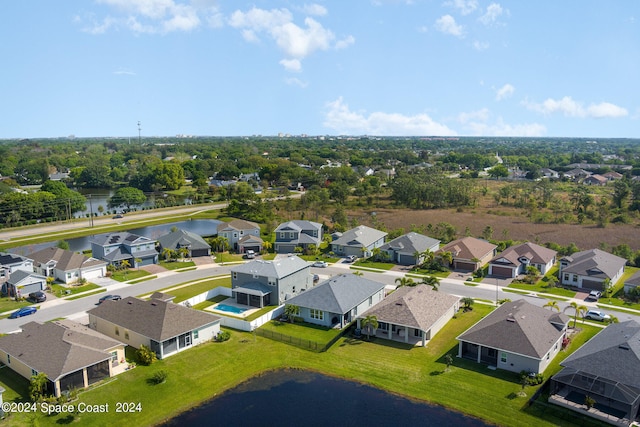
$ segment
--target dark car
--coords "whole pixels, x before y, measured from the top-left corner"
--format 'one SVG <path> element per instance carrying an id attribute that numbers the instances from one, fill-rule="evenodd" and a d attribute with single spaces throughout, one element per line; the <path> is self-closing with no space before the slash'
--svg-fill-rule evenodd
<path id="1" fill-rule="evenodd" d="M 106 295 L 100 298 L 98 302 L 98 304 L 100 304 L 108 300 L 116 301 L 121 300 L 121 296 L 117 295 L 113 295 L 109 294 L 111 295 Z"/>
<path id="2" fill-rule="evenodd" d="M 41 291 L 37 291 L 35 292 L 30 293 L 28 297 L 31 301 L 39 303 L 47 301 L 46 300 L 46 294 Z"/>
<path id="3" fill-rule="evenodd" d="M 37 309 L 36 307 L 28 306 L 21 308 L 10 315 L 9 318 L 12 319 L 18 318 L 36 313 Z"/>
<path id="4" fill-rule="evenodd" d="M 121 214 L 117 214 L 113 216 L 112 219 L 122 219 L 123 217 L 123 215 Z"/>

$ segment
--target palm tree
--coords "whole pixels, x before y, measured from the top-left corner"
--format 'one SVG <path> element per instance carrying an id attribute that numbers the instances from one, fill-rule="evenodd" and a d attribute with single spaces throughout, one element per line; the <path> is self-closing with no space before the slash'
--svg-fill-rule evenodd
<path id="1" fill-rule="evenodd" d="M 412 278 L 403 277 L 399 277 L 395 279 L 396 284 L 397 283 L 399 283 L 398 287 L 409 286 L 415 286 L 416 284 Z"/>
<path id="2" fill-rule="evenodd" d="M 431 286 L 434 291 L 438 291 L 440 281 L 437 277 L 433 276 L 429 276 L 427 277 L 423 277 L 420 283 L 426 285 Z"/>
<path id="3" fill-rule="evenodd" d="M 299 313 L 299 306 L 294 305 L 290 304 L 286 304 L 288 305 L 285 305 L 284 313 L 287 317 L 287 319 L 291 322 L 289 323 L 294 323 L 295 315 L 296 317 Z"/>
<path id="4" fill-rule="evenodd" d="M 427 249 L 419 254 L 421 258 L 422 256 L 423 264 L 429 264 L 435 259 L 435 255 L 434 252 L 429 249 Z"/>
<path id="5" fill-rule="evenodd" d="M 467 311 L 471 310 L 473 308 L 471 307 L 474 303 L 474 299 L 470 297 L 463 297 L 461 301 L 463 304 L 464 310 Z"/>
<path id="6" fill-rule="evenodd" d="M 557 302 L 558 301 L 552 300 L 548 302 L 542 306 L 545 307 L 549 307 L 551 311 L 552 310 L 555 309 L 558 313 L 560 310 L 560 308 Z"/>
<path id="7" fill-rule="evenodd" d="M 443 251 L 438 254 L 438 257 L 445 266 L 449 267 L 453 262 L 453 256 L 452 252 L 448 251 Z"/>
<path id="8" fill-rule="evenodd" d="M 366 331 L 368 341 L 370 338 L 371 333 L 375 333 L 375 331 L 378 327 L 379 326 L 377 318 L 375 315 L 368 315 L 361 320 L 361 323 L 362 329 Z"/>
<path id="9" fill-rule="evenodd" d="M 572 307 L 574 311 L 574 323 L 573 328 L 575 328 L 576 327 L 577 319 L 580 315 L 588 310 L 587 306 L 581 305 L 574 301 L 570 303 L 570 307 Z"/>

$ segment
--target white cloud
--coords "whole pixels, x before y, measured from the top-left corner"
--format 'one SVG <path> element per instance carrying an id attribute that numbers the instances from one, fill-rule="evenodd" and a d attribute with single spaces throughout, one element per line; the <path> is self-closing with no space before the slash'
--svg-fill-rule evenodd
<path id="1" fill-rule="evenodd" d="M 341 134 L 397 135 L 402 136 L 427 135 L 436 135 L 445 136 L 456 135 L 456 132 L 444 125 L 436 122 L 426 114 L 420 114 L 408 116 L 397 113 L 374 112 L 369 114 L 351 111 L 341 97 L 336 100 L 326 104 L 327 109 L 323 125 Z"/>
<path id="2" fill-rule="evenodd" d="M 445 2 L 445 5 L 453 7 L 459 11 L 462 15 L 466 15 L 470 14 L 475 11 L 478 7 L 478 0 L 453 0 Z"/>
<path id="3" fill-rule="evenodd" d="M 100 23 L 91 16 L 77 21 L 85 25 L 84 31 L 94 34 L 101 34 L 111 28 L 122 27 L 137 33 L 167 33 L 179 31 L 186 32 L 200 27 L 203 18 L 210 26 L 221 26 L 220 15 L 217 8 L 213 2 L 206 0 L 193 0 L 189 3 L 181 3 L 177 0 L 96 0 L 97 2 L 109 6 L 113 11 L 115 16 L 106 16 Z M 85 20 L 89 22 L 85 24 Z"/>
<path id="4" fill-rule="evenodd" d="M 229 25 L 241 31 L 246 41 L 258 41 L 259 35 L 264 34 L 271 38 L 286 56 L 286 60 L 279 62 L 289 70 L 298 71 L 294 68 L 289 67 L 294 59 L 299 61 L 316 51 L 327 50 L 331 48 L 342 49 L 356 42 L 352 35 L 334 43 L 335 39 L 333 32 L 325 28 L 317 21 L 308 16 L 304 21 L 305 26 L 301 27 L 293 22 L 293 15 L 286 9 L 277 9 L 267 10 L 254 8 L 246 12 L 238 10 L 233 13 L 229 20 Z"/>
<path id="5" fill-rule="evenodd" d="M 496 91 L 496 100 L 499 101 L 501 100 L 512 96 L 515 90 L 515 87 L 508 83 L 507 83 Z"/>
<path id="6" fill-rule="evenodd" d="M 568 117 L 587 118 L 615 118 L 627 116 L 628 112 L 625 108 L 606 102 L 602 102 L 598 104 L 591 103 L 587 108 L 580 102 L 575 101 L 569 95 L 557 100 L 549 98 L 541 103 L 534 103 L 526 100 L 522 103 L 529 109 L 547 115 L 555 113 L 561 113 Z"/>
<path id="7" fill-rule="evenodd" d="M 135 76 L 136 74 L 135 72 L 127 70 L 117 70 L 113 72 L 113 74 L 118 75 L 128 75 Z"/>
<path id="8" fill-rule="evenodd" d="M 465 124 L 475 121 L 480 121 L 484 122 L 488 120 L 490 115 L 488 108 L 484 108 L 479 110 L 470 112 L 463 112 L 458 115 L 457 119 L 460 123 Z"/>
<path id="9" fill-rule="evenodd" d="M 302 68 L 301 62 L 297 59 L 284 59 L 279 62 L 286 70 L 294 72 L 299 72 L 303 69 Z"/>
<path id="10" fill-rule="evenodd" d="M 305 4 L 302 8 L 302 10 L 305 14 L 315 16 L 323 16 L 327 15 L 328 11 L 327 10 L 324 6 L 317 4 Z"/>
<path id="11" fill-rule="evenodd" d="M 478 136 L 510 136 L 531 137 L 544 136 L 546 133 L 546 126 L 536 123 L 532 123 L 511 125 L 504 123 L 502 119 L 499 117 L 495 124 L 490 124 L 478 122 L 469 123 L 468 127 L 470 131 L 469 135 Z"/>
<path id="12" fill-rule="evenodd" d="M 463 26 L 457 24 L 454 18 L 450 15 L 445 15 L 436 20 L 435 25 L 436 29 L 446 34 L 453 35 L 457 37 L 463 37 Z"/>
<path id="13" fill-rule="evenodd" d="M 477 40 L 473 42 L 473 46 L 476 50 L 481 51 L 488 49 L 490 45 L 489 44 L 488 42 L 481 42 Z"/>
<path id="14" fill-rule="evenodd" d="M 478 19 L 484 24 L 488 26 L 494 24 L 502 14 L 506 12 L 506 10 L 502 8 L 501 4 L 495 3 L 491 3 L 487 8 L 485 14 Z"/>
<path id="15" fill-rule="evenodd" d="M 286 78 L 285 81 L 288 85 L 293 85 L 298 86 L 302 88 L 306 88 L 308 85 L 308 83 L 299 79 L 294 77 L 289 77 L 291 78 Z"/>

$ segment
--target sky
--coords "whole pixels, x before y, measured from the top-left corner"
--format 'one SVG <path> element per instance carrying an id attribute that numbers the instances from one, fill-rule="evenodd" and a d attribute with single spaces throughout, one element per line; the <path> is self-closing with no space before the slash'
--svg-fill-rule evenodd
<path id="1" fill-rule="evenodd" d="M 174 0 L 10 0 L 3 2 L 0 18 L 0 138 L 169 136 L 334 135 L 582 137 L 593 138 L 640 138 L 640 1 L 634 0 L 512 0 L 318 0 L 314 1 Z"/>

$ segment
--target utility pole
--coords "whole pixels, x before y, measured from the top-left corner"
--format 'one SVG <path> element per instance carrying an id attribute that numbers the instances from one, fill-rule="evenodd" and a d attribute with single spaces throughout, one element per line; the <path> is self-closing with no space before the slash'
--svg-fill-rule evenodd
<path id="1" fill-rule="evenodd" d="M 88 195 L 90 206 L 90 227 L 92 227 L 94 226 L 94 222 L 92 206 L 92 198 L 91 200 L 92 195 L 90 194 Z"/>

